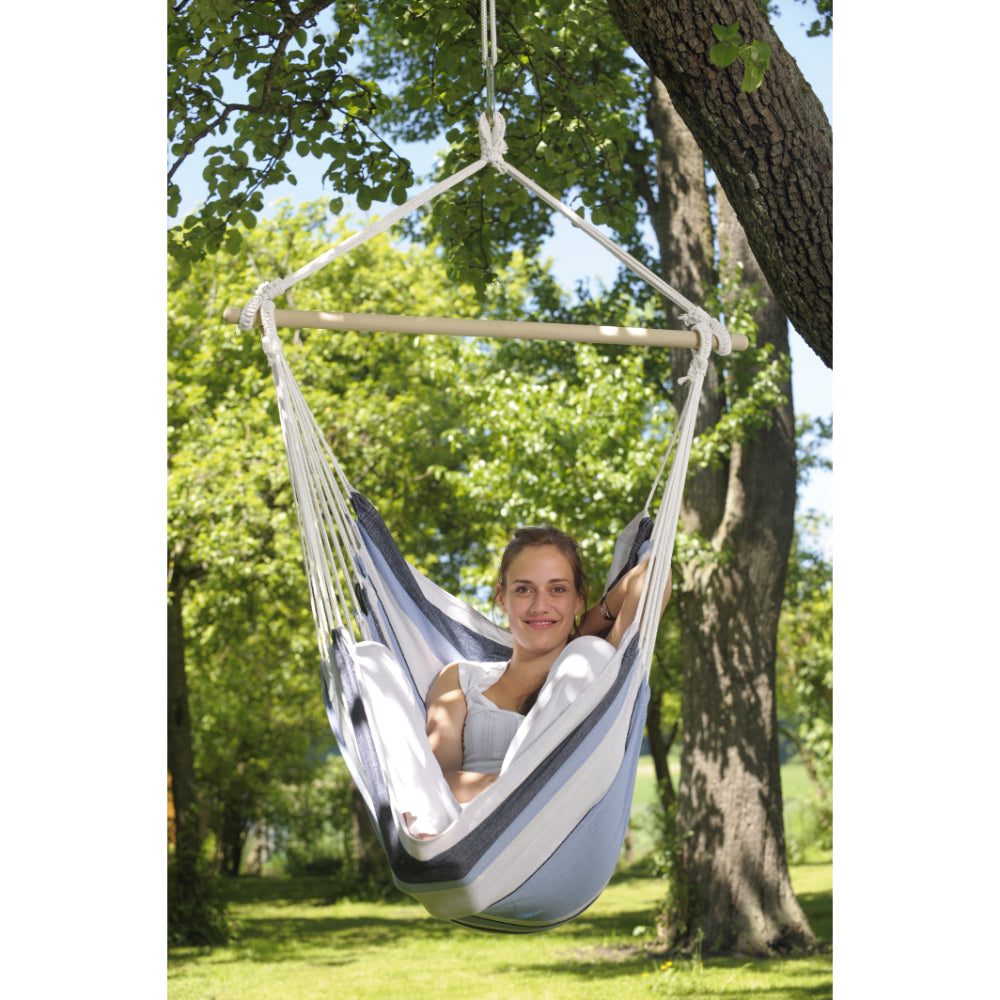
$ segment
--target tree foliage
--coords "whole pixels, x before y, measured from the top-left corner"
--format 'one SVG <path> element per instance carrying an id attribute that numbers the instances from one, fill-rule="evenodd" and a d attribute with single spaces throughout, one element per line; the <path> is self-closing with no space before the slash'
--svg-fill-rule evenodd
<path id="1" fill-rule="evenodd" d="M 833 0 L 796 0 L 800 3 L 814 6 L 817 18 L 811 22 L 807 30 L 807 35 L 811 37 L 828 36 L 832 33 L 833 23 Z"/>
<path id="2" fill-rule="evenodd" d="M 801 757 L 819 799 L 826 804 L 832 790 L 833 758 L 833 596 L 832 565 L 818 542 L 819 529 L 825 524 L 825 518 L 811 511 L 799 517 L 786 586 L 786 599 L 779 631 L 778 678 L 779 715 L 784 735 L 794 744 Z"/>
<path id="3" fill-rule="evenodd" d="M 274 396 L 266 361 L 253 336 L 243 335 L 220 319 L 224 304 L 240 304 L 260 280 L 259 269 L 282 268 L 286 262 L 314 256 L 334 235 L 321 221 L 322 207 L 300 213 L 285 211 L 271 226 L 259 227 L 242 262 L 217 253 L 196 266 L 171 295 L 169 326 L 169 451 L 168 540 L 172 571 L 181 566 L 197 567 L 201 575 L 188 587 L 184 609 L 196 754 L 201 787 L 212 791 L 205 803 L 225 863 L 237 867 L 242 837 L 270 787 L 302 777 L 313 743 L 330 740 L 317 691 L 309 602 Z M 458 345 L 409 346 L 404 352 L 393 338 L 347 335 L 296 348 L 308 362 L 301 377 L 314 390 L 317 414 L 330 428 L 339 452 L 353 464 L 360 487 L 381 481 L 391 513 L 412 502 L 432 516 L 441 512 L 432 500 L 433 484 L 405 460 L 416 453 L 426 458 L 420 435 L 434 435 L 434 418 L 449 412 L 440 402 L 454 376 Z M 374 250 L 359 254 L 361 266 L 336 268 L 322 288 L 349 308 L 383 304 L 412 282 L 397 253 L 372 261 Z M 430 280 L 434 254 L 425 251 L 424 304 L 433 309 L 442 284 Z M 413 366 L 419 366 L 423 396 L 417 407 L 410 382 Z M 318 306 L 314 291 L 304 290 L 301 301 Z M 460 307 L 461 290 L 447 296 L 453 307 Z"/>
<path id="4" fill-rule="evenodd" d="M 325 175 L 342 195 L 357 195 L 362 208 L 370 199 L 403 201 L 413 179 L 409 164 L 378 136 L 374 120 L 386 111 L 390 102 L 377 84 L 354 75 L 348 68 L 358 36 L 368 23 L 364 4 L 339 4 L 326 0 L 253 4 L 236 0 L 179 0 L 168 8 L 168 135 L 171 157 L 168 173 L 168 214 L 177 216 L 182 195 L 177 172 L 196 153 L 207 158 L 203 174 L 209 194 L 204 206 L 169 232 L 169 250 L 183 266 L 223 247 L 233 254 L 239 249 L 242 231 L 253 227 L 264 204 L 263 190 L 282 181 L 296 182 L 288 159 L 290 153 L 327 160 Z M 321 29 L 319 16 L 335 7 L 335 19 L 326 18 Z M 337 197 L 331 207 L 339 213 L 344 201 Z"/>
<path id="5" fill-rule="evenodd" d="M 170 229 L 169 246 L 182 265 L 224 245 L 235 252 L 241 226 L 252 226 L 263 206 L 263 191 L 282 180 L 295 181 L 290 154 L 324 159 L 338 212 L 344 195 L 354 195 L 363 211 L 374 199 L 402 201 L 413 180 L 410 166 L 385 139 L 445 138 L 449 145 L 441 167 L 448 172 L 477 156 L 475 120 L 485 106 L 478 9 L 452 0 L 369 4 L 316 0 L 267 4 L 231 0 L 183 0 L 171 6 L 168 24 L 170 165 L 168 171 L 168 211 L 175 218 L 181 204 L 180 171 L 190 158 L 205 157 L 206 204 Z M 691 113 L 699 95 L 716 94 L 717 74 L 708 53 L 714 41 L 711 19 L 680 29 L 705 35 L 657 44 L 703 54 L 678 77 L 647 43 L 657 33 L 637 27 L 617 1 L 561 0 L 536 6 L 515 0 L 498 11 L 500 50 L 496 74 L 497 104 L 508 120 L 511 157 L 521 168 L 599 223 L 608 224 L 627 247 L 635 244 L 636 198 L 651 159 L 648 133 L 636 129 L 646 94 L 631 45 L 671 89 L 695 79 L 695 96 L 684 95 L 682 112 L 732 197 L 770 281 L 799 330 L 829 364 L 833 341 L 825 326 L 827 214 L 823 199 L 802 201 L 782 178 L 801 160 L 818 192 L 828 187 L 830 130 L 818 102 L 787 105 L 755 92 L 763 111 L 733 106 L 722 130 Z M 491 278 L 506 266 L 512 245 L 532 245 L 550 229 L 549 217 L 523 192 L 512 187 L 487 171 L 460 194 L 454 210 L 430 212 L 458 279 L 473 281 L 482 296 Z M 765 5 L 750 0 L 738 19 L 755 51 L 775 50 L 768 75 L 787 93 L 812 94 L 766 22 Z M 740 171 L 748 144 L 761 130 L 760 116 L 776 124 L 778 170 L 761 160 L 747 178 Z M 778 267 L 773 246 L 801 229 L 800 218 L 816 220 L 804 228 L 813 248 Z M 767 213 L 759 218 L 742 205 L 755 177 L 768 196 Z M 827 34 L 832 26 L 832 2 L 814 0 L 822 19 L 809 30 Z M 707 18 L 701 4 L 682 0 L 677 12 Z M 796 261 L 817 258 L 807 271 Z M 783 155 L 794 137 L 795 156 Z M 653 18 L 666 16 L 650 3 Z"/>
<path id="6" fill-rule="evenodd" d="M 601 3 L 560 1 L 538 4 L 515 0 L 497 8 L 498 59 L 495 73 L 497 110 L 505 117 L 509 160 L 530 177 L 597 225 L 607 225 L 625 247 L 639 249 L 635 170 L 645 170 L 650 160 L 650 137 L 634 130 L 647 98 L 642 68 Z M 448 144 L 439 168 L 443 175 L 454 171 L 479 156 L 477 120 L 486 107 L 478 11 L 459 3 L 424 1 L 379 3 L 370 35 L 359 45 L 367 73 L 375 79 L 395 82 L 397 98 L 385 119 L 388 134 L 410 142 L 443 136 Z M 552 232 L 551 210 L 514 183 L 491 172 L 482 174 L 459 193 L 457 203 L 431 206 L 430 227 L 454 253 L 450 260 L 456 274 L 473 278 L 482 287 L 505 266 L 513 246 L 534 246 Z"/>

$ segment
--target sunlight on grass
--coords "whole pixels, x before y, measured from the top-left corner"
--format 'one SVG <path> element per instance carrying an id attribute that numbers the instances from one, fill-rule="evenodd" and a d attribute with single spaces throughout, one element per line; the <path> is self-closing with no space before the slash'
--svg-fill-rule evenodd
<path id="1" fill-rule="evenodd" d="M 514 936 L 479 934 L 430 917 L 418 904 L 401 901 L 378 903 L 334 902 L 324 896 L 325 879 L 244 879 L 232 886 L 233 912 L 240 925 L 239 940 L 232 946 L 213 950 L 175 949 L 170 952 L 168 996 L 173 1000 L 327 1000 L 331 997 L 382 1000 L 440 1000 L 443 996 L 474 1000 L 520 1000 L 530 998 L 601 1000 L 652 996 L 741 997 L 760 991 L 773 1000 L 808 1000 L 832 996 L 832 955 L 764 961 L 710 959 L 701 964 L 649 954 L 642 946 L 652 943 L 654 913 L 663 891 L 663 883 L 651 878 L 617 878 L 592 908 L 569 924 L 543 935 Z M 831 865 L 808 865 L 792 868 L 793 882 L 818 930 L 832 909 Z"/>

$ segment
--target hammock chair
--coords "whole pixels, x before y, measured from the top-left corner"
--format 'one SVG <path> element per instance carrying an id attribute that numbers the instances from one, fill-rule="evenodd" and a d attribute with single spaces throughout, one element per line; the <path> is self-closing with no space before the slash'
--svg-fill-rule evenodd
<path id="1" fill-rule="evenodd" d="M 713 342 L 721 355 L 736 347 L 722 324 L 689 302 L 565 206 L 504 161 L 503 117 L 480 118 L 481 158 L 344 241 L 287 278 L 261 286 L 239 314 L 240 329 L 263 326 L 262 344 L 272 369 L 299 524 L 320 653 L 323 697 L 331 727 L 385 852 L 395 884 L 437 917 L 485 931 L 516 933 L 544 931 L 573 919 L 596 900 L 613 874 L 626 833 L 649 694 L 648 675 L 667 580 L 700 394 Z M 647 502 L 617 539 L 605 591 L 641 559 L 650 559 L 638 614 L 617 649 L 596 636 L 573 640 L 556 662 L 508 750 L 496 781 L 468 804 L 460 806 L 451 794 L 425 733 L 426 692 L 443 666 L 459 659 L 501 665 L 511 657 L 511 634 L 431 581 L 405 560 L 373 505 L 354 488 L 329 447 L 288 366 L 276 329 L 279 318 L 300 325 L 358 329 L 343 314 L 275 315 L 274 298 L 339 255 L 355 247 L 489 164 L 509 175 L 564 214 L 656 289 L 684 307 L 696 349 L 688 375 L 688 395 Z M 674 459 L 654 518 L 649 511 L 671 453 Z M 571 339 L 608 339 L 608 328 L 591 327 Z M 392 330 L 398 317 L 376 317 L 377 329 Z M 641 343 L 650 331 L 631 331 Z M 527 336 L 551 335 L 531 329 Z"/>

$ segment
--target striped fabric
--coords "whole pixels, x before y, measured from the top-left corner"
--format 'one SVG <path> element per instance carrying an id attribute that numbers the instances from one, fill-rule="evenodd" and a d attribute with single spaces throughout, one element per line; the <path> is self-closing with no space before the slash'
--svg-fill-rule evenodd
<path id="1" fill-rule="evenodd" d="M 346 628 L 337 629 L 324 664 L 324 697 L 331 725 L 383 845 L 395 883 L 435 915 L 475 929 L 520 933 L 550 929 L 577 916 L 598 897 L 613 873 L 626 832 L 649 693 L 645 670 L 638 664 L 636 627 L 617 650 L 597 638 L 575 640 L 556 666 L 520 728 L 496 782 L 464 808 L 455 802 L 433 757 L 425 733 L 425 694 L 443 664 L 456 660 L 495 661 L 510 657 L 509 634 L 434 585 L 405 561 L 370 502 L 355 492 L 350 498 L 364 546 L 357 565 L 359 597 L 376 642 L 354 642 Z M 650 524 L 648 515 L 630 524 L 625 544 L 634 563 Z M 435 832 L 427 839 L 413 835 L 407 816 L 423 819 Z"/>

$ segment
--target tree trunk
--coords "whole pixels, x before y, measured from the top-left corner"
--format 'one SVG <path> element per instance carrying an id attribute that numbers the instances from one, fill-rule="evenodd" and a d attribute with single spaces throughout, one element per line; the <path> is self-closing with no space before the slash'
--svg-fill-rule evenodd
<path id="1" fill-rule="evenodd" d="M 776 298 L 797 330 L 829 368 L 833 360 L 832 305 L 832 131 L 822 105 L 772 29 L 758 0 L 608 0 L 609 11 L 634 49 L 666 87 L 676 109 L 711 166 L 745 230 L 751 249 Z M 723 70 L 711 63 L 708 52 L 716 42 L 711 26 L 738 23 L 744 41 L 759 40 L 771 45 L 770 64 L 761 87 L 749 95 L 741 92 L 742 67 L 738 60 Z"/>
<path id="2" fill-rule="evenodd" d="M 661 806 L 666 810 L 677 800 L 669 770 L 668 756 L 676 735 L 678 723 L 674 723 L 669 733 L 665 737 L 662 731 L 661 706 L 659 692 L 653 691 L 648 705 L 646 721 L 647 734 Z"/>
<path id="3" fill-rule="evenodd" d="M 251 825 L 246 818 L 247 811 L 242 801 L 234 800 L 231 796 L 226 798 L 222 808 L 221 827 L 219 838 L 220 869 L 225 874 L 235 878 L 239 875 L 245 846 Z"/>
<path id="4" fill-rule="evenodd" d="M 179 891 L 183 895 L 188 894 L 195 900 L 196 865 L 201 843 L 201 836 L 195 787 L 194 758 L 185 659 L 185 645 L 182 615 L 182 594 L 190 578 L 174 564 L 168 585 L 167 662 L 168 723 L 167 728 L 167 760 L 174 807 L 175 859 Z"/>
<path id="5" fill-rule="evenodd" d="M 779 769 L 774 666 L 778 624 L 794 522 L 795 490 L 795 444 L 790 382 L 784 385 L 786 402 L 776 408 L 770 428 L 732 447 L 728 461 L 695 475 L 686 488 L 682 519 L 685 530 L 699 533 L 723 559 L 682 567 L 679 606 L 684 664 L 682 770 L 678 792 L 677 825 L 684 885 L 674 896 L 678 910 L 670 915 L 671 945 L 690 948 L 700 937 L 704 951 L 767 953 L 813 942 L 812 933 L 792 892 L 786 865 Z M 699 228 L 707 216 L 708 195 L 703 161 L 661 83 L 653 81 L 649 121 L 660 146 L 655 214 L 665 280 L 689 296 L 715 279 Z M 754 261 L 729 205 L 720 198 L 720 243 L 744 263 L 744 280 L 760 278 Z M 758 344 L 767 342 L 787 356 L 787 322 L 779 306 L 767 306 L 758 317 Z M 725 404 L 716 364 L 706 379 L 698 429 L 716 421 Z M 691 355 L 678 352 L 673 363 L 675 382 Z"/>
<path id="6" fill-rule="evenodd" d="M 352 787 L 352 848 L 356 874 L 362 882 L 373 882 L 377 884 L 388 884 L 390 880 L 387 871 L 384 853 L 372 826 L 372 822 L 361 795 L 356 787 Z"/>

